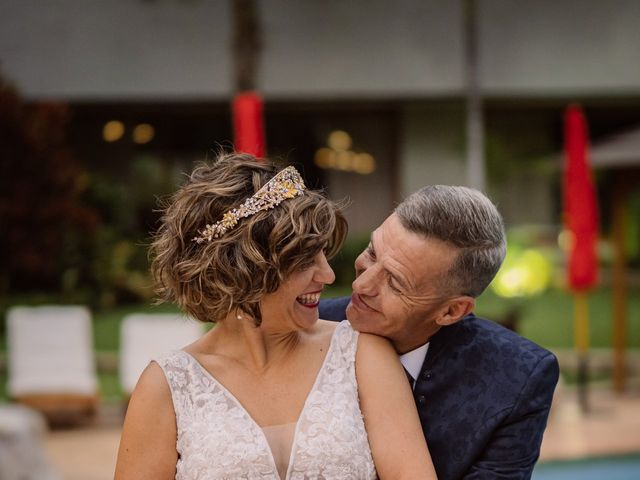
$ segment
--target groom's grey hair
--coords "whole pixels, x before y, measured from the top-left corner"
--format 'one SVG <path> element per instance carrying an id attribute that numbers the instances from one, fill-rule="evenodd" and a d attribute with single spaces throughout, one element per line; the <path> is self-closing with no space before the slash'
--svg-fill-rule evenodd
<path id="1" fill-rule="evenodd" d="M 440 285 L 445 294 L 461 294 L 476 297 L 482 293 L 493 279 L 503 262 L 506 252 L 506 239 L 502 217 L 492 202 L 480 191 L 470 188 L 459 186 L 432 185 L 424 187 L 406 198 L 395 210 L 403 226 L 414 233 L 443 241 L 458 248 L 458 256 Z"/>

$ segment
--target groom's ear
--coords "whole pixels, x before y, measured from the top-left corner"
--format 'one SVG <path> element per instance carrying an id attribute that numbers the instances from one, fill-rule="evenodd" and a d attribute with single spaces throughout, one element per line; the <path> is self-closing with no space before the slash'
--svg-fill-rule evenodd
<path id="1" fill-rule="evenodd" d="M 454 324 L 463 318 L 473 310 L 475 306 L 475 298 L 468 296 L 459 296 L 450 300 L 444 305 L 442 313 L 437 319 L 436 323 L 441 326 L 446 326 Z"/>

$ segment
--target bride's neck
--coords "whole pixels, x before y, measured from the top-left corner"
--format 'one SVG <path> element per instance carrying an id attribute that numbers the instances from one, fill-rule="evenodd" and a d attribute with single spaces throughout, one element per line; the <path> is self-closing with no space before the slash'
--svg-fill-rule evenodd
<path id="1" fill-rule="evenodd" d="M 214 329 L 215 343 L 218 351 L 233 358 L 247 367 L 254 370 L 262 371 L 281 361 L 286 361 L 299 344 L 301 332 L 297 331 L 271 331 L 263 326 L 257 327 L 251 318 L 237 319 L 233 317 L 220 322 Z"/>

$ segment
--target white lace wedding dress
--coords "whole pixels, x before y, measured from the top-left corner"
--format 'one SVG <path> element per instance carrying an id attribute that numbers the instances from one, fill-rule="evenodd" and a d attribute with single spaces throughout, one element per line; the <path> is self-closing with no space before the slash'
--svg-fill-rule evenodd
<path id="1" fill-rule="evenodd" d="M 328 352 L 297 422 L 293 424 L 261 427 L 256 423 L 233 395 L 198 363 L 191 355 L 183 351 L 175 351 L 155 359 L 164 371 L 170 387 L 177 421 L 177 447 L 178 455 L 176 480 L 247 479 L 299 480 L 304 479 L 377 479 L 359 404 L 355 372 L 355 357 L 357 345 L 357 334 L 346 320 L 335 328 Z"/>

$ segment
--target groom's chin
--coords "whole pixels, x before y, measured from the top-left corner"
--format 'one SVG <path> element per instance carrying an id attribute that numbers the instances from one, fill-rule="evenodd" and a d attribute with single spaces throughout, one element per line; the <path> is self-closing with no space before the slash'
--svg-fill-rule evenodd
<path id="1" fill-rule="evenodd" d="M 366 331 L 366 325 L 363 313 L 359 311 L 353 304 L 353 301 L 351 301 L 346 308 L 346 316 L 350 323 L 353 328 L 358 331 Z"/>
<path id="2" fill-rule="evenodd" d="M 346 319 L 350 321 L 349 322 L 353 324 L 354 319 L 357 315 L 356 311 L 355 313 L 355 308 L 352 301 L 350 301 L 347 306 L 345 310 Z"/>

